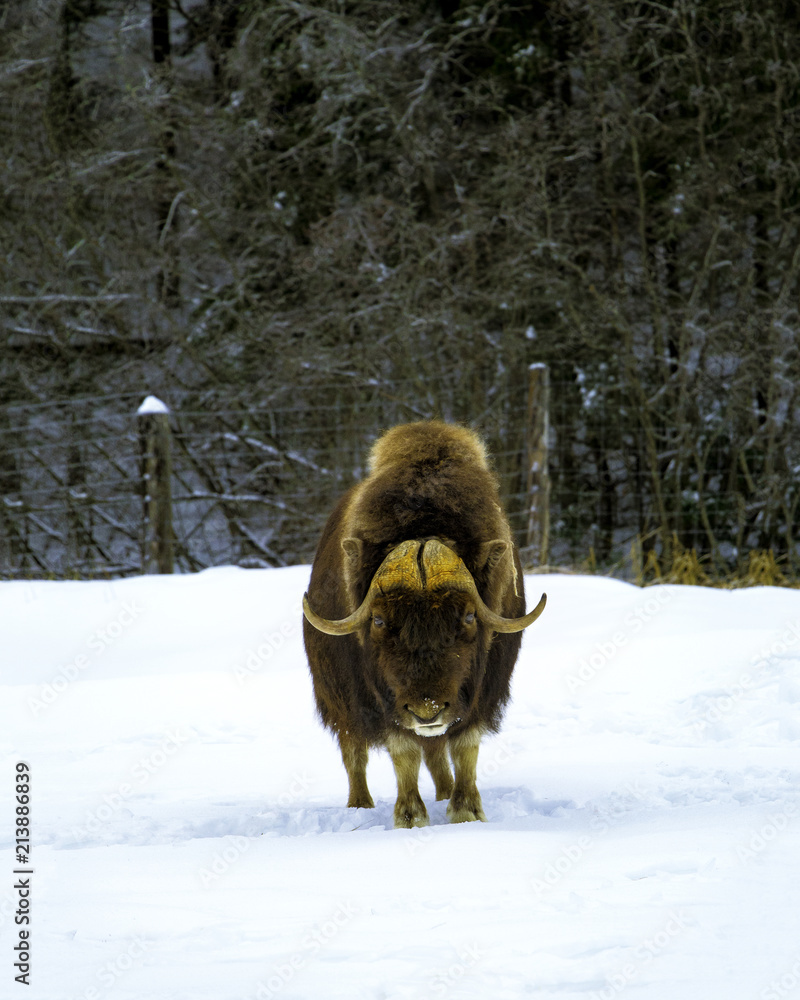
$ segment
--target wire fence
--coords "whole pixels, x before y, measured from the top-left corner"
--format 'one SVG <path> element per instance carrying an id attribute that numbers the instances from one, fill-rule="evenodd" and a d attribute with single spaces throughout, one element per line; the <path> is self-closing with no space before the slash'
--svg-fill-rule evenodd
<path id="1" fill-rule="evenodd" d="M 434 415 L 402 400 L 402 386 L 363 385 L 357 393 L 338 386 L 316 386 L 313 406 L 292 400 L 288 391 L 258 405 L 243 407 L 233 402 L 205 410 L 175 394 L 168 400 L 172 438 L 172 502 L 176 564 L 179 571 L 194 571 L 214 565 L 277 566 L 311 561 L 324 521 L 337 498 L 364 473 L 367 451 L 381 430 L 397 422 Z M 6 578 L 40 576 L 88 578 L 99 575 L 119 576 L 142 572 L 144 554 L 143 496 L 136 414 L 144 394 L 123 395 L 8 407 L 0 414 L 0 572 Z M 512 440 L 496 456 L 510 509 L 522 501 L 515 474 L 522 475 L 517 452 L 524 428 L 521 423 L 505 436 Z"/>
<path id="2" fill-rule="evenodd" d="M 225 563 L 258 568 L 311 562 L 326 517 L 342 493 L 364 474 L 368 450 L 380 432 L 395 423 L 436 416 L 464 420 L 465 409 L 479 413 L 471 422 L 485 435 L 496 464 L 503 500 L 525 563 L 530 561 L 527 532 L 530 503 L 526 439 L 526 378 L 509 377 L 503 390 L 479 401 L 431 399 L 416 383 L 321 384 L 301 393 L 288 387 L 246 406 L 236 399 L 199 398 L 178 391 L 168 395 L 172 441 L 172 504 L 176 571 L 190 572 Z M 4 578 L 88 578 L 140 574 L 144 565 L 144 496 L 136 412 L 146 393 L 127 393 L 0 408 L 0 575 Z M 548 440 L 551 483 L 549 564 L 565 566 L 600 565 L 623 576 L 635 576 L 642 551 L 659 537 L 652 470 L 645 465 L 640 430 L 623 414 L 594 424 L 574 401 L 575 383 L 552 383 Z M 704 498 L 685 488 L 671 494 L 665 478 L 658 501 L 673 517 L 683 544 L 707 551 L 711 542 L 729 546 L 735 557 L 758 520 L 749 500 L 736 488 L 716 488 Z"/>

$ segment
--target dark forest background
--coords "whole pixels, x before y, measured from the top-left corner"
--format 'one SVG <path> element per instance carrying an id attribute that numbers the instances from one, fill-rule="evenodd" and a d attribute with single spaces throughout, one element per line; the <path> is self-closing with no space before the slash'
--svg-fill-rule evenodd
<path id="1" fill-rule="evenodd" d="M 473 423 L 488 434 L 512 502 L 524 508 L 524 431 L 528 365 L 546 362 L 551 378 L 552 562 L 612 567 L 653 556 L 662 566 L 692 547 L 709 573 L 725 574 L 765 549 L 796 579 L 800 454 L 798 274 L 800 270 L 800 6 L 793 0 L 470 2 L 431 0 L 307 3 L 277 0 L 0 0 L 0 568 L 3 574 L 132 571 L 133 563 L 97 534 L 113 523 L 122 485 L 102 491 L 112 469 L 129 479 L 136 401 L 154 392 L 172 408 L 184 477 L 176 490 L 215 542 L 204 557 L 180 547 L 184 569 L 224 560 L 277 564 L 309 558 L 331 499 L 360 469 L 370 441 L 388 423 L 432 414 Z M 59 545 L 73 556 L 53 561 L 44 550 Z"/>

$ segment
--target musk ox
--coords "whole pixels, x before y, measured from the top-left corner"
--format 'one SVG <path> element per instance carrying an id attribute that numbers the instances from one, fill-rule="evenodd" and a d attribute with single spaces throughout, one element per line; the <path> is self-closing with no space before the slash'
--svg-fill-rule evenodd
<path id="1" fill-rule="evenodd" d="M 319 716 L 337 736 L 349 782 L 348 807 L 374 807 L 365 776 L 369 747 L 387 747 L 394 765 L 399 790 L 393 817 L 395 827 L 425 826 L 429 819 L 417 785 L 423 757 L 434 781 L 437 800 L 449 799 L 447 812 L 452 823 L 486 819 L 475 780 L 479 743 L 484 732 L 497 731 L 510 689 L 510 679 L 520 646 L 521 632 L 543 611 L 546 596 L 526 615 L 522 571 L 485 448 L 479 437 L 468 429 L 436 420 L 395 426 L 376 442 L 370 456 L 368 476 L 341 499 L 323 530 L 304 601 L 304 638 Z M 455 779 L 450 771 L 448 750 L 454 766 Z"/>

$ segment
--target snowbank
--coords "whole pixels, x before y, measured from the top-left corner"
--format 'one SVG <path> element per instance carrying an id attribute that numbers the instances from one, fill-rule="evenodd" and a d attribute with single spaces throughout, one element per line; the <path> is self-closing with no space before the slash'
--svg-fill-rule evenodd
<path id="1" fill-rule="evenodd" d="M 613 998 L 732 1000 L 800 996 L 800 945 L 794 920 L 800 879 L 800 592 L 769 588 L 730 592 L 684 587 L 639 588 L 600 577 L 528 576 L 528 603 L 548 590 L 548 610 L 525 635 L 504 730 L 482 745 L 478 779 L 489 823 L 450 826 L 426 775 L 420 785 L 433 822 L 425 831 L 391 829 L 395 782 L 388 755 L 373 755 L 368 774 L 375 810 L 347 810 L 345 777 L 336 746 L 316 721 L 301 639 L 300 608 L 308 567 L 264 571 L 219 568 L 196 575 L 97 582 L 1 583 L 0 744 L 4 758 L 0 926 L 5 964 L 0 970 L 0 995 L 43 1000 L 266 1000 L 270 998 Z M 32 876 L 14 876 L 13 788 L 17 761 L 31 765 Z M 15 984 L 14 951 L 21 878 L 30 878 L 30 987 Z"/>

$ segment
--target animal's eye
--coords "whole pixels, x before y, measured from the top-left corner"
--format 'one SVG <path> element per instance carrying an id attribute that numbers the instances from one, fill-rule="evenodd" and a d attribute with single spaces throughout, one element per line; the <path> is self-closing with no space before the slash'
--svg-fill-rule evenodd
<path id="1" fill-rule="evenodd" d="M 475 612 L 470 612 L 466 614 L 464 619 L 465 623 L 470 624 L 474 622 L 475 618 Z"/>
<path id="2" fill-rule="evenodd" d="M 383 618 L 376 614 L 373 618 L 373 624 L 377 627 L 382 627 L 385 623 Z"/>

